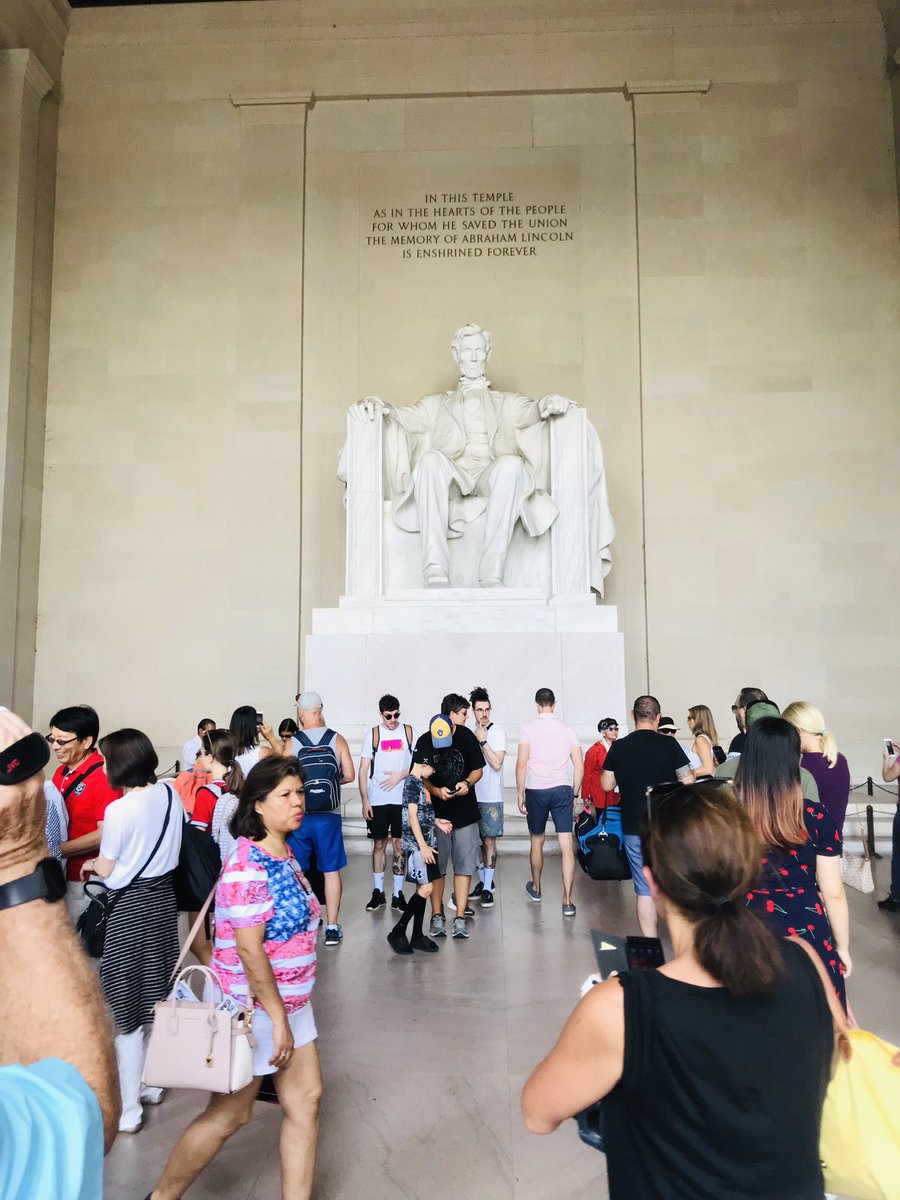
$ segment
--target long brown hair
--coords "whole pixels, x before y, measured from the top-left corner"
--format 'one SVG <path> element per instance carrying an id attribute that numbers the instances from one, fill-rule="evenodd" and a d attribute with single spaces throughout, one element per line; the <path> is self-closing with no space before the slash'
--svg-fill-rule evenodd
<path id="1" fill-rule="evenodd" d="M 244 783 L 244 776 L 241 766 L 236 760 L 236 741 L 231 732 L 225 729 L 212 729 L 201 736 L 202 749 L 227 770 L 223 780 L 229 793 L 239 797 Z"/>
<path id="2" fill-rule="evenodd" d="M 718 736 L 711 710 L 705 705 L 697 705 L 689 708 L 688 715 L 689 720 L 693 722 L 692 731 L 696 735 L 701 733 L 707 736 L 713 746 L 718 745 Z"/>
<path id="3" fill-rule="evenodd" d="M 653 802 L 641 834 L 644 863 L 650 867 L 659 890 L 693 927 L 694 953 L 701 966 L 735 996 L 760 995 L 773 990 L 781 975 L 782 961 L 777 941 L 755 914 L 746 907 L 746 894 L 758 881 L 762 847 L 748 817 L 728 784 L 703 783 L 680 786 Z"/>
<path id="4" fill-rule="evenodd" d="M 764 847 L 775 850 L 788 850 L 804 844 L 808 837 L 803 820 L 803 798 L 800 774 L 800 740 L 798 730 L 783 718 L 763 717 L 750 726 L 734 779 L 735 794 L 743 805 Z"/>

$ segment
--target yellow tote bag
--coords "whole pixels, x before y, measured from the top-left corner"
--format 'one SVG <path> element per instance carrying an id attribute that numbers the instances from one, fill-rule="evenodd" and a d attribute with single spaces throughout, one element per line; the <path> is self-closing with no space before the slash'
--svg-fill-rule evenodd
<path id="1" fill-rule="evenodd" d="M 828 1088 L 824 1105 L 820 1139 L 820 1150 L 827 1190 L 855 1200 L 900 1200 L 900 1067 L 891 1063 L 900 1050 L 869 1032 L 852 1028 L 840 1037 L 849 1044 L 851 1055 L 846 1057 L 846 1046 L 842 1046 L 836 1069 Z"/>

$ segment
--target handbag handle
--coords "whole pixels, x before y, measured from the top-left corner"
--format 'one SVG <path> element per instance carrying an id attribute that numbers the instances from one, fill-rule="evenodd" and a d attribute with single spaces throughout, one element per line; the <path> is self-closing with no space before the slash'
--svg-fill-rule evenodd
<path id="1" fill-rule="evenodd" d="M 184 979 L 197 972 L 218 991 L 220 999 L 224 999 L 225 991 L 217 975 L 211 969 L 199 964 L 190 964 L 179 973 L 178 980 Z M 173 1014 L 175 1013 L 176 998 L 173 990 L 170 1002 Z M 210 1004 L 210 1009 L 214 1010 L 219 1000 L 213 999 Z"/>

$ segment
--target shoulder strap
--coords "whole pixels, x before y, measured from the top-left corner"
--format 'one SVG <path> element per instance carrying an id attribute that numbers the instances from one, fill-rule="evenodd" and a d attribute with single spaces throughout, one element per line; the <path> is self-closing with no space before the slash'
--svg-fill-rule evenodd
<path id="1" fill-rule="evenodd" d="M 136 875 L 131 879 L 130 884 L 135 883 L 143 874 L 154 858 L 164 838 L 169 822 L 172 806 L 173 793 L 172 789 L 168 784 L 164 784 L 168 797 L 167 809 L 163 825 L 152 851 L 146 861 Z"/>
<path id="2" fill-rule="evenodd" d="M 408 724 L 404 724 L 404 728 L 408 749 L 411 753 L 413 749 L 412 738 L 412 727 Z"/>
<path id="3" fill-rule="evenodd" d="M 330 728 L 326 728 L 323 733 L 318 745 L 323 746 L 327 746 L 337 736 L 334 730 Z M 336 747 L 329 747 L 331 748 L 336 751 Z"/>
<path id="4" fill-rule="evenodd" d="M 218 883 L 217 879 L 188 934 L 174 967 L 169 978 L 169 985 L 175 978 L 181 965 L 188 953 L 214 899 Z"/>
<path id="5" fill-rule="evenodd" d="M 374 756 L 377 752 L 380 746 L 380 726 L 372 726 L 372 740 L 373 762 L 374 760 Z"/>
<path id="6" fill-rule="evenodd" d="M 94 772 L 103 766 L 103 762 L 101 761 L 93 764 L 85 771 L 76 777 L 66 788 L 62 793 L 63 801 L 67 800 L 69 796 L 76 787 L 90 776 Z"/>
<path id="7" fill-rule="evenodd" d="M 294 736 L 300 743 L 301 747 L 306 748 L 311 748 L 314 744 L 309 738 L 303 730 L 298 729 Z"/>

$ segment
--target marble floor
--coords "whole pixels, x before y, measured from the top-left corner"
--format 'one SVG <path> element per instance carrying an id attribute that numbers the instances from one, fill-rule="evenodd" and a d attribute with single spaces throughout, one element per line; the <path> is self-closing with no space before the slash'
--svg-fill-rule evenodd
<path id="1" fill-rule="evenodd" d="M 541 906 L 526 897 L 527 858 L 502 859 L 494 909 L 475 913 L 469 941 L 444 941 L 439 955 L 404 958 L 392 954 L 383 938 L 392 924 L 390 911 L 364 912 L 372 883 L 361 858 L 352 859 L 346 875 L 342 917 L 346 938 L 340 949 L 321 950 L 314 1002 L 325 1085 L 315 1191 L 316 1200 L 439 1200 L 460 1195 L 477 1200 L 597 1200 L 607 1195 L 604 1157 L 580 1144 L 572 1121 L 546 1139 L 526 1134 L 519 1113 L 519 1095 L 526 1075 L 552 1044 L 593 965 L 590 929 L 637 933 L 630 884 L 594 884 L 578 871 L 575 920 L 562 919 L 558 858 L 550 862 Z M 848 989 L 860 1024 L 900 1044 L 900 916 L 880 913 L 874 899 L 885 894 L 888 863 L 876 863 L 876 896 L 850 892 L 854 972 Z M 276 1106 L 259 1103 L 252 1123 L 234 1138 L 188 1194 L 189 1200 L 275 1200 L 279 1197 L 278 1136 L 280 1117 Z M 121 1135 L 107 1160 L 105 1200 L 144 1200 L 181 1130 L 205 1101 L 199 1093 L 171 1094 L 159 1108 L 146 1110 L 144 1129 L 136 1136 Z"/>

